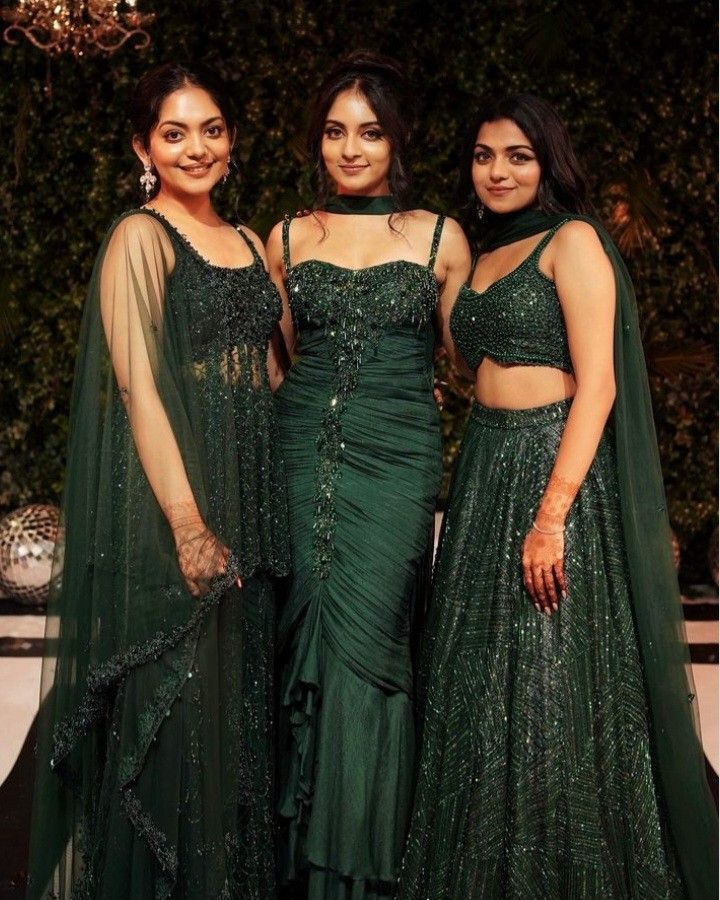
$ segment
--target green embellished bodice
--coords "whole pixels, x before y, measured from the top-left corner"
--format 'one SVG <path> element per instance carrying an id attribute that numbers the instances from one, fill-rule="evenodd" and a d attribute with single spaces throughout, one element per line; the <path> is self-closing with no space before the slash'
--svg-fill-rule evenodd
<path id="1" fill-rule="evenodd" d="M 164 286 L 164 320 L 158 336 L 176 362 L 187 409 L 191 410 L 194 445 L 186 466 L 202 469 L 202 488 L 209 520 L 232 550 L 244 575 L 260 569 L 282 575 L 288 568 L 287 526 L 283 471 L 279 452 L 275 415 L 267 373 L 268 343 L 281 315 L 281 301 L 252 242 L 238 229 L 252 255 L 252 263 L 238 268 L 211 265 L 175 227 L 153 209 L 142 210 L 163 225 L 173 247 L 174 263 Z M 228 434 L 234 435 L 231 452 L 228 443 Z"/>
<path id="2" fill-rule="evenodd" d="M 554 284 L 537 266 L 543 250 L 564 221 L 549 230 L 526 259 L 508 274 L 499 279 L 482 292 L 475 291 L 466 284 L 461 290 L 450 317 L 450 328 L 455 343 L 473 372 L 487 356 L 501 363 L 512 364 L 551 366 L 567 372 L 573 372 L 563 314 Z"/>
<path id="3" fill-rule="evenodd" d="M 405 260 L 392 261 L 360 269 L 351 269 L 320 260 L 310 259 L 291 265 L 288 218 L 283 225 L 284 260 L 287 273 L 287 286 L 292 314 L 299 333 L 299 361 L 291 370 L 288 379 L 291 384 L 302 379 L 308 369 L 321 376 L 327 390 L 327 406 L 317 439 L 318 460 L 316 477 L 315 568 L 319 577 L 327 577 L 331 560 L 335 522 L 334 502 L 335 486 L 345 447 L 342 420 L 346 407 L 359 390 L 382 401 L 388 378 L 388 360 L 392 360 L 392 377 L 430 395 L 433 380 L 434 314 L 439 297 L 434 268 L 444 217 L 439 216 L 434 231 L 429 262 L 425 265 Z"/>

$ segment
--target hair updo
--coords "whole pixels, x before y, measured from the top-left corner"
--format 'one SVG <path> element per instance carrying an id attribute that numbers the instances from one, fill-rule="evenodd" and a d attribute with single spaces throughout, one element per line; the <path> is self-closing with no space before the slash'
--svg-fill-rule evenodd
<path id="1" fill-rule="evenodd" d="M 412 122 L 410 96 L 406 78 L 399 63 L 393 59 L 360 49 L 344 57 L 332 68 L 320 86 L 310 118 L 307 140 L 307 150 L 313 166 L 316 208 L 320 208 L 333 191 L 322 155 L 322 142 L 328 113 L 337 95 L 352 88 L 363 95 L 372 109 L 391 146 L 392 158 L 388 179 L 391 192 L 400 211 L 409 207 L 411 180 L 407 160 L 407 154 Z"/>
<path id="2" fill-rule="evenodd" d="M 223 116 L 228 132 L 232 136 L 236 130 L 237 120 L 231 99 L 220 79 L 211 71 L 201 67 L 188 68 L 175 62 L 167 62 L 152 68 L 141 77 L 136 86 L 130 105 L 130 119 L 133 131 L 133 137 L 139 140 L 145 149 L 149 149 L 151 131 L 158 125 L 162 104 L 169 95 L 187 86 L 194 86 L 203 90 L 211 97 Z M 160 188 L 159 179 L 147 199 L 156 196 Z"/>

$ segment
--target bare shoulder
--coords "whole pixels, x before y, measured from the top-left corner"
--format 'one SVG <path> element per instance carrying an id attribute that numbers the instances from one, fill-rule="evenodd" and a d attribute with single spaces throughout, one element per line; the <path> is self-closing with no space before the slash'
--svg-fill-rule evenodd
<path id="1" fill-rule="evenodd" d="M 562 225 L 557 231 L 554 241 L 558 253 L 576 253 L 604 255 L 604 250 L 596 230 L 589 222 L 578 220 L 572 220 Z"/>
<path id="2" fill-rule="evenodd" d="M 454 219 L 450 217 L 446 217 L 443 224 L 442 240 L 447 244 L 454 246 L 467 246 L 467 239 L 461 225 Z"/>
<path id="3" fill-rule="evenodd" d="M 283 221 L 281 220 L 275 224 L 269 233 L 266 243 L 265 248 L 268 258 L 274 260 L 278 260 L 282 259 L 282 241 Z"/>
<path id="4" fill-rule="evenodd" d="M 416 208 L 418 209 L 407 210 L 402 214 L 409 217 L 413 221 L 420 223 L 426 223 L 428 224 L 433 223 L 438 219 L 438 214 L 422 208 Z"/>
<path id="5" fill-rule="evenodd" d="M 447 258 L 448 263 L 454 263 L 461 267 L 469 267 L 471 254 L 469 245 L 463 229 L 457 221 L 450 217 L 445 217 L 440 243 L 439 252 Z"/>
<path id="6" fill-rule="evenodd" d="M 464 236 L 463 230 L 457 221 L 450 217 L 423 209 L 410 210 L 406 214 L 415 225 L 419 228 L 434 230 L 439 220 L 443 219 L 442 228 L 443 238 L 447 235 L 452 236 Z"/>
<path id="7" fill-rule="evenodd" d="M 247 239 L 251 241 L 264 263 L 267 265 L 267 261 L 266 257 L 264 244 L 258 235 L 250 228 L 244 225 L 239 225 L 238 229 L 244 234 Z"/>

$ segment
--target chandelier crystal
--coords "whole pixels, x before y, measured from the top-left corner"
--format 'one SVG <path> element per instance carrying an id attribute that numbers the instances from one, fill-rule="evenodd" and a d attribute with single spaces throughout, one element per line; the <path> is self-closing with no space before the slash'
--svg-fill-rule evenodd
<path id="1" fill-rule="evenodd" d="M 35 46 L 51 55 L 70 53 L 76 58 L 98 53 L 111 54 L 133 38 L 137 50 L 150 44 L 150 36 L 142 27 L 154 21 L 154 14 L 142 14 L 136 8 L 137 0 L 19 0 L 14 8 L 2 9 L 2 17 L 10 22 L 4 33 L 5 40 L 11 44 L 17 44 L 23 36 Z"/>

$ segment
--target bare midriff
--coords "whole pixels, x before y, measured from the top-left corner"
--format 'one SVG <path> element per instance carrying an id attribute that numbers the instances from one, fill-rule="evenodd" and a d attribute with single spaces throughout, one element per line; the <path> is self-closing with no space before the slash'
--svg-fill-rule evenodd
<path id="1" fill-rule="evenodd" d="M 573 397 L 576 390 L 576 384 L 573 375 L 554 367 L 500 363 L 486 356 L 476 371 L 475 386 L 475 398 L 481 405 L 492 408 L 523 409 L 546 405 Z"/>

